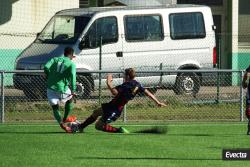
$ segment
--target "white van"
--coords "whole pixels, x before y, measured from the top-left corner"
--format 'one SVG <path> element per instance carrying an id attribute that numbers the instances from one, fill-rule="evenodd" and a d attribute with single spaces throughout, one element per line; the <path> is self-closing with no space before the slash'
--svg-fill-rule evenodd
<path id="1" fill-rule="evenodd" d="M 22 52 L 16 61 L 16 70 L 36 70 L 43 69 L 43 65 L 51 58 L 57 56 L 61 56 L 65 47 L 69 46 L 73 47 L 77 55 L 76 62 L 77 68 L 83 70 L 99 70 L 100 50 L 102 58 L 101 67 L 102 70 L 122 70 L 129 67 L 133 67 L 137 70 L 148 70 L 207 69 L 212 69 L 216 63 L 215 35 L 212 14 L 210 8 L 206 6 L 196 5 L 168 5 L 170 6 L 152 7 L 120 7 L 86 8 L 63 10 L 57 13 L 48 23 L 32 44 Z M 196 94 L 199 90 L 202 78 L 200 73 L 179 73 L 169 75 L 165 74 L 148 73 L 144 74 L 138 73 L 136 78 L 146 87 L 172 87 L 176 94 L 189 93 Z M 16 74 L 14 77 L 14 85 L 18 88 L 23 90 L 27 96 L 39 94 L 37 86 L 37 75 L 32 75 Z M 88 96 L 93 89 L 98 78 L 96 74 L 84 74 L 78 77 L 82 79 L 85 87 L 85 96 Z M 33 89 L 30 85 L 34 85 Z"/>

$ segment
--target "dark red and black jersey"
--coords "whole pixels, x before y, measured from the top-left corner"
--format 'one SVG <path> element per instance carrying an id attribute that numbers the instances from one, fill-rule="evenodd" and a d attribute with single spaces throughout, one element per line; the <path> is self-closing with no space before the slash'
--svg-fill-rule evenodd
<path id="1" fill-rule="evenodd" d="M 135 80 L 131 80 L 131 81 L 124 82 L 124 83 L 120 85 L 115 87 L 118 91 L 118 94 L 111 100 L 110 104 L 115 107 L 117 107 L 118 110 L 121 111 L 123 110 L 125 103 L 126 105 L 128 101 L 133 99 L 138 93 L 142 93 L 146 90 L 145 89 L 140 83 Z"/>

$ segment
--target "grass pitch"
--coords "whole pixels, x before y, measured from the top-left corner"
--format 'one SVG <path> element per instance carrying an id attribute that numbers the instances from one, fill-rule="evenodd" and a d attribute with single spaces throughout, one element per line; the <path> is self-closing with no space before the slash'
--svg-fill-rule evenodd
<path id="1" fill-rule="evenodd" d="M 249 161 L 221 161 L 223 148 L 250 148 L 250 136 L 246 136 L 246 124 L 240 123 L 170 123 L 167 125 L 162 125 L 162 127 L 167 126 L 167 133 L 163 134 L 140 133 L 120 134 L 113 134 L 96 131 L 93 126 L 88 127 L 83 134 L 65 134 L 56 124 L 6 124 L 0 125 L 0 167 L 8 167 L 17 166 L 21 167 L 34 166 L 38 167 L 51 166 L 65 166 L 102 167 L 107 166 L 111 167 L 136 166 L 152 166 L 156 167 L 161 166 L 181 167 L 200 166 L 232 166 L 236 167 L 249 166 Z M 153 125 L 123 125 L 132 132 L 138 131 L 153 127 Z"/>

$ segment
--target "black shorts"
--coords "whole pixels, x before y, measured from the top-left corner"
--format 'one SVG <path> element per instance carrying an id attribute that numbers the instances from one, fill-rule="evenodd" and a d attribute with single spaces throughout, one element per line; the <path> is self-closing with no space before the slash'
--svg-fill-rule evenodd
<path id="1" fill-rule="evenodd" d="M 245 114 L 248 119 L 250 119 L 250 112 L 247 108 L 249 108 L 250 106 L 250 89 L 248 88 L 247 87 L 246 99 L 246 109 Z"/>
<path id="2" fill-rule="evenodd" d="M 122 111 L 121 111 L 116 107 L 112 105 L 109 103 L 104 103 L 103 105 L 102 103 L 103 116 L 102 114 L 101 120 L 105 123 L 110 123 L 116 120 L 120 117 Z"/>
<path id="3" fill-rule="evenodd" d="M 249 106 L 250 106 L 250 92 L 249 88 L 247 88 L 246 99 L 246 105 Z"/>

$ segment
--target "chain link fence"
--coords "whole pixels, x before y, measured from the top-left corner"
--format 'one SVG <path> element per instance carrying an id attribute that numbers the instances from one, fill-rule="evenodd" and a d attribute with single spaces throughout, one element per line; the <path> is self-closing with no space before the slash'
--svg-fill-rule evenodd
<path id="1" fill-rule="evenodd" d="M 241 85 L 243 71 L 221 70 L 216 71 L 188 70 L 168 71 L 158 70 L 156 71 L 137 71 L 137 80 L 143 84 L 147 88 L 160 100 L 168 104 L 168 106 L 163 108 L 158 108 L 148 97 L 143 94 L 136 96 L 134 100 L 130 101 L 125 107 L 121 121 L 141 121 L 139 122 L 151 121 L 157 122 L 172 121 L 242 121 L 244 114 L 244 91 Z M 46 98 L 46 82 L 41 71 L 10 71 L 6 72 L 1 72 L 1 120 L 8 123 L 13 122 L 41 122 L 54 120 L 51 107 L 49 105 Z M 114 86 L 122 83 L 123 71 L 79 71 L 77 74 L 77 80 L 84 85 L 84 95 L 81 97 L 78 96 L 71 115 L 76 115 L 80 121 L 84 119 L 95 109 L 102 103 L 108 102 L 112 99 L 112 95 L 107 88 L 105 83 L 107 74 L 112 73 L 114 78 L 113 82 Z M 14 82 L 14 86 L 4 86 L 4 75 L 13 74 Z M 61 111 L 63 112 L 63 106 L 61 103 Z"/>

